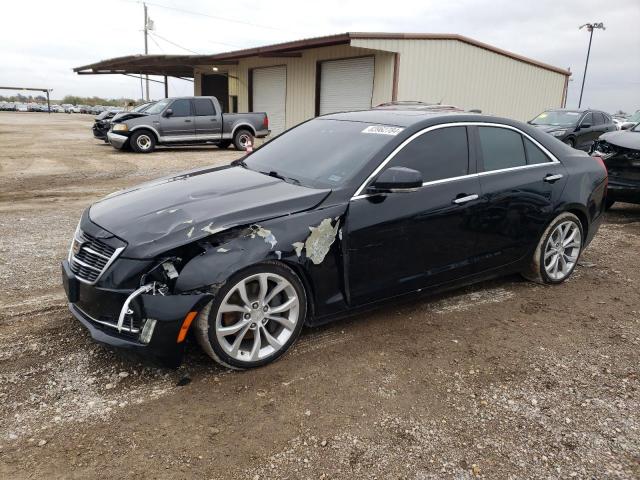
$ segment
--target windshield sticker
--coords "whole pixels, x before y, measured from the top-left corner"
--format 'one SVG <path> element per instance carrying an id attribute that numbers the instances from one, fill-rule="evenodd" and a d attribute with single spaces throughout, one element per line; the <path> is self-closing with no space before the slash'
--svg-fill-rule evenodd
<path id="1" fill-rule="evenodd" d="M 572 116 L 578 116 L 581 114 L 578 112 L 566 112 L 567 115 Z"/>
<path id="2" fill-rule="evenodd" d="M 342 180 L 342 176 L 337 175 L 333 174 L 334 175 L 329 176 L 328 180 L 331 182 L 336 183 L 340 182 Z"/>
<path id="3" fill-rule="evenodd" d="M 390 135 L 394 136 L 400 133 L 404 129 L 399 127 L 383 126 L 368 126 L 361 132 L 364 133 Z"/>

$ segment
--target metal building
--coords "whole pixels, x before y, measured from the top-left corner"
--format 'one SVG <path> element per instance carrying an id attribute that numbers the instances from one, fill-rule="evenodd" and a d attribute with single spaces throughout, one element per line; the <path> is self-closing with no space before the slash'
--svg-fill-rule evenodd
<path id="1" fill-rule="evenodd" d="M 156 55 L 122 57 L 73 69 L 80 74 L 115 73 L 166 75 L 194 78 L 194 95 L 216 95 L 227 111 L 267 111 L 272 132 L 277 134 L 311 117 L 337 111 L 363 109 L 394 100 L 418 100 L 431 103 L 439 102 L 522 120 L 530 119 L 542 110 L 564 106 L 570 72 L 458 35 L 446 34 L 370 33 L 345 33 L 211 55 L 166 56 Z"/>

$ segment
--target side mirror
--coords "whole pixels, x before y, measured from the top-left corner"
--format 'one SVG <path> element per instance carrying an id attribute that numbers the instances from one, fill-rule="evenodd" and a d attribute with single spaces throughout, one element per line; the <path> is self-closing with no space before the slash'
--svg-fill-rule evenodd
<path id="1" fill-rule="evenodd" d="M 579 127 L 579 129 L 584 129 L 591 128 L 592 125 L 588 123 L 582 123 Z"/>
<path id="2" fill-rule="evenodd" d="M 167 108 L 169 109 L 165 110 L 164 115 L 165 117 L 169 117 L 173 115 L 173 110 L 171 108 Z"/>
<path id="3" fill-rule="evenodd" d="M 627 130 L 631 129 L 634 125 L 633 123 L 623 123 L 620 128 L 622 130 Z"/>
<path id="4" fill-rule="evenodd" d="M 404 192 L 413 191 L 421 187 L 423 183 L 422 175 L 419 171 L 404 167 L 391 167 L 381 173 L 374 182 L 370 185 L 368 189 L 371 193 L 392 192 Z"/>

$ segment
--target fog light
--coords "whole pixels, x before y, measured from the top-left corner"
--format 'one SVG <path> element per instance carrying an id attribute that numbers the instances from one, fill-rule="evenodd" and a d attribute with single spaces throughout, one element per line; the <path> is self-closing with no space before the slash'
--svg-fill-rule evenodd
<path id="1" fill-rule="evenodd" d="M 150 342 L 155 327 L 158 320 L 152 319 L 146 319 L 144 325 L 140 334 L 139 339 L 142 343 L 147 344 Z"/>

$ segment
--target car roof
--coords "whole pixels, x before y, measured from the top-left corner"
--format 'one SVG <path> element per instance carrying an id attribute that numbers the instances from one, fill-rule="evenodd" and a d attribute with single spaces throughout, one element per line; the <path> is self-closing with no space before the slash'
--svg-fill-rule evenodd
<path id="1" fill-rule="evenodd" d="M 422 123 L 428 120 L 433 120 L 436 124 L 438 119 L 445 119 L 448 121 L 465 121 L 487 121 L 487 119 L 502 121 L 498 117 L 494 117 L 466 112 L 444 111 L 413 110 L 409 109 L 405 110 L 398 110 L 375 109 L 359 111 L 344 112 L 329 114 L 316 118 L 328 120 L 336 120 L 349 121 L 403 127 L 408 127 Z"/>

